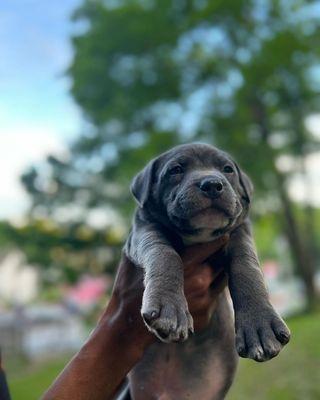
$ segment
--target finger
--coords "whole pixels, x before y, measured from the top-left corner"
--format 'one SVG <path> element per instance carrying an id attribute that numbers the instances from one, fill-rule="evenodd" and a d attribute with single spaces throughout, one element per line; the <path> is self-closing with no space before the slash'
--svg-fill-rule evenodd
<path id="1" fill-rule="evenodd" d="M 225 235 L 212 242 L 194 245 L 189 247 L 185 249 L 181 256 L 183 262 L 186 267 L 196 264 L 200 264 L 204 262 L 208 257 L 216 252 L 222 248 L 228 241 L 229 237 L 228 235 Z"/>
<path id="2" fill-rule="evenodd" d="M 202 267 L 194 269 L 195 273 L 189 273 L 184 282 L 184 287 L 185 293 L 202 293 L 208 290 L 214 279 L 215 274 L 213 269 L 209 265 L 205 265 Z"/>
<path id="3" fill-rule="evenodd" d="M 216 276 L 210 286 L 210 293 L 212 298 L 216 298 L 225 288 L 227 285 L 228 281 L 226 273 L 224 271 L 220 271 Z"/>
<path id="4" fill-rule="evenodd" d="M 120 288 L 124 289 L 129 287 L 134 284 L 137 284 L 137 287 L 143 287 L 143 272 L 142 268 L 135 266 L 124 253 L 123 253 L 119 264 L 114 282 L 113 289 L 113 293 Z"/>
<path id="5" fill-rule="evenodd" d="M 222 267 L 217 268 L 213 268 L 210 264 L 204 264 L 197 268 L 190 268 L 185 272 L 184 288 L 186 296 L 204 296 L 206 292 L 209 294 L 210 298 L 214 298 L 221 293 L 227 284 L 227 278 L 225 273 Z"/>
<path id="6" fill-rule="evenodd" d="M 189 310 L 192 313 L 202 314 L 203 313 L 207 314 L 208 313 L 210 308 L 213 303 L 211 298 L 209 294 L 204 295 L 206 296 L 202 296 L 192 295 L 191 294 L 187 296 L 187 299 Z"/>
<path id="7" fill-rule="evenodd" d="M 116 275 L 114 281 L 114 286 L 116 286 L 121 282 L 126 279 L 128 273 L 132 271 L 130 270 L 133 270 L 134 266 L 127 256 L 123 253 L 117 269 Z"/>

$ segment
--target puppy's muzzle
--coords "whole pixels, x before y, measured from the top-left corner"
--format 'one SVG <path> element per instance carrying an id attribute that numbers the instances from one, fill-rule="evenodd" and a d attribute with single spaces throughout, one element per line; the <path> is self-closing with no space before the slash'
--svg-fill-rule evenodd
<path id="1" fill-rule="evenodd" d="M 225 188 L 225 184 L 224 180 L 219 177 L 214 176 L 210 176 L 202 179 L 197 185 L 201 191 L 205 196 L 210 198 L 212 199 L 216 199 L 220 197 L 223 193 Z"/>

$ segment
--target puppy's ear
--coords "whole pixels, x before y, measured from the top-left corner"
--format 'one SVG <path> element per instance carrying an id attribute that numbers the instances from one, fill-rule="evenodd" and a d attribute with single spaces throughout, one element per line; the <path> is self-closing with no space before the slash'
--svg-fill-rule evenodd
<path id="1" fill-rule="evenodd" d="M 253 185 L 249 177 L 242 171 L 241 170 L 239 166 L 234 162 L 235 165 L 237 169 L 239 177 L 240 185 L 243 191 L 243 195 L 242 197 L 249 203 L 251 202 L 253 193 Z"/>
<path id="2" fill-rule="evenodd" d="M 131 192 L 141 208 L 143 208 L 148 200 L 152 190 L 152 186 L 154 178 L 155 166 L 155 161 L 157 160 L 152 160 L 147 164 L 145 168 L 136 175 L 133 180 L 130 188 Z"/>

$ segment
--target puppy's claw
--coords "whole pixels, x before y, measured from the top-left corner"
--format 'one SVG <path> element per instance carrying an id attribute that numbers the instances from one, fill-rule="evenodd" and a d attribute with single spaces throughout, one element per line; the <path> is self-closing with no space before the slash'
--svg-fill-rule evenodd
<path id="1" fill-rule="evenodd" d="M 159 316 L 159 312 L 154 310 L 152 311 L 147 311 L 142 313 L 142 316 L 146 324 L 150 324 Z"/>
<path id="2" fill-rule="evenodd" d="M 248 358 L 254 359 L 254 360 L 258 362 L 262 362 L 266 360 L 265 359 L 263 348 L 262 350 L 261 346 L 258 346 L 250 350 L 249 355 L 248 353 Z"/>

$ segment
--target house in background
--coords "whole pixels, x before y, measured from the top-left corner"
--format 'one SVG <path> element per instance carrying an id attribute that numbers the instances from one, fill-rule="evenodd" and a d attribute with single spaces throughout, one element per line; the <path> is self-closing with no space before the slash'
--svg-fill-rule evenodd
<path id="1" fill-rule="evenodd" d="M 14 250 L 3 255 L 0 259 L 0 309 L 2 308 L 0 315 L 0 347 L 5 357 L 24 357 L 32 360 L 42 358 L 54 357 L 62 353 L 75 352 L 85 340 L 86 334 L 81 316 L 71 311 L 64 304 L 48 304 L 35 302 L 39 294 L 40 284 L 40 278 L 36 267 L 27 264 L 24 254 L 18 250 Z"/>
<path id="2" fill-rule="evenodd" d="M 36 298 L 39 292 L 39 275 L 37 269 L 33 266 L 27 264 L 25 255 L 20 250 L 13 250 L 6 253 L 0 257 L 0 302 L 11 305 L 26 304 Z"/>
<path id="3" fill-rule="evenodd" d="M 86 337 L 86 332 L 81 318 L 77 315 L 70 313 L 63 305 L 45 304 L 26 307 L 16 307 L 14 310 L 0 314 L 0 347 L 5 357 L 23 357 L 31 360 L 56 357 L 60 354 L 73 352 L 80 348 Z"/>

